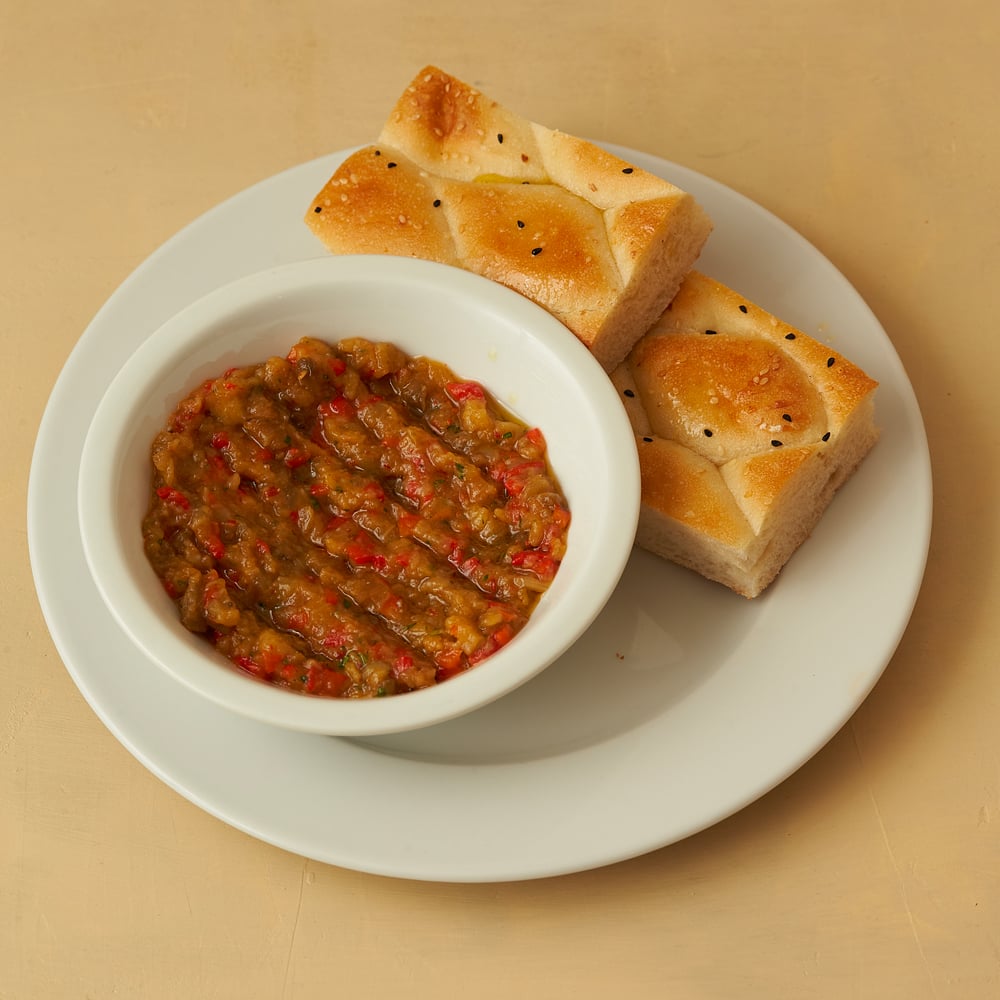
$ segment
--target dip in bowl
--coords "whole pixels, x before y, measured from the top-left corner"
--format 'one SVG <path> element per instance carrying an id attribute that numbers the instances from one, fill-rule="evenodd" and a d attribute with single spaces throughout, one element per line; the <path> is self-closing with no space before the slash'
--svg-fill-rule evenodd
<path id="1" fill-rule="evenodd" d="M 430 726 L 481 707 L 526 682 L 566 651 L 604 607 L 628 561 L 639 511 L 639 472 L 632 429 L 606 374 L 570 332 L 541 308 L 498 284 L 445 265 L 394 257 L 324 257 L 272 269 L 229 284 L 197 301 L 150 335 L 115 377 L 96 413 L 80 459 L 79 510 L 84 549 L 95 582 L 116 620 L 144 654 L 183 684 L 235 712 L 281 727 L 333 735 L 373 735 Z M 384 394 L 400 379 L 370 360 L 386 357 L 428 359 L 440 367 L 440 404 L 426 448 L 415 458 L 410 437 L 402 450 L 417 467 L 436 462 L 424 477 L 401 475 Z M 558 528 L 513 537 L 509 549 L 465 550 L 473 529 L 496 541 L 487 512 L 517 523 L 522 506 L 492 503 L 489 488 L 524 488 L 524 468 L 539 469 L 540 459 L 552 481 L 527 492 L 558 495 Z M 279 433 L 246 391 L 239 411 L 218 396 L 255 377 L 253 392 L 269 381 L 279 402 L 293 398 L 306 415 L 320 402 L 322 419 Z M 205 418 L 205 440 L 176 445 L 180 461 L 194 452 L 215 480 L 207 485 L 176 477 L 172 452 L 151 461 L 154 440 Z M 300 548 L 306 562 L 287 570 L 288 535 L 259 537 L 261 510 L 313 539 Z M 531 572 L 545 580 L 524 616 L 505 621 L 499 600 Z M 476 434 L 520 441 L 522 455 L 510 450 L 502 468 L 494 451 L 475 468 L 461 457 Z M 155 572 L 148 554 L 174 536 L 199 540 L 191 570 L 179 571 L 173 550 Z M 358 452 L 357 467 L 330 469 L 330 445 L 349 453 L 365 422 L 378 433 L 373 448 Z M 433 551 L 465 591 L 464 597 L 421 577 L 424 556 Z M 486 491 L 463 512 L 440 514 L 446 491 L 465 498 L 476 475 Z M 225 590 L 252 609 L 259 596 L 264 615 L 259 634 L 245 629 Z M 427 619 L 393 604 L 408 572 Z M 354 612 L 367 602 L 376 619 L 357 625 L 368 644 L 355 648 Z M 499 404 L 498 419 L 481 426 L 479 392 Z M 344 357 L 373 380 L 359 388 L 344 371 Z M 365 477 L 380 463 L 390 474 L 377 488 Z M 146 521 L 152 503 L 162 510 L 154 529 Z M 429 390 L 404 385 L 401 392 L 426 398 Z M 478 636 L 465 625 L 469 615 L 483 626 Z M 408 627 L 418 634 L 414 648 L 405 645 Z M 219 509 L 198 506 L 220 494 Z M 186 572 L 194 581 L 185 601 Z M 260 462 L 281 476 L 269 479 Z"/>

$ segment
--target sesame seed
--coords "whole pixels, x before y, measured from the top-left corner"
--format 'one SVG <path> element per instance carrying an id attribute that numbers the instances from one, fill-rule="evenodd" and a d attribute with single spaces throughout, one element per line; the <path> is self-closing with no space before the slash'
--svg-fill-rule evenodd
<path id="1" fill-rule="evenodd" d="M 795 334 L 793 333 L 786 333 L 785 336 L 785 340 L 794 340 L 795 338 Z"/>
<path id="2" fill-rule="evenodd" d="M 624 395 L 630 398 L 634 398 L 635 394 L 633 390 L 629 389 L 624 389 Z"/>

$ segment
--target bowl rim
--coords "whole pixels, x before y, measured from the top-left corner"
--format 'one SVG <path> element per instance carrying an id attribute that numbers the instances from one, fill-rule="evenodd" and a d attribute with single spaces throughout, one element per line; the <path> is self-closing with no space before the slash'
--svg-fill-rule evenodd
<path id="1" fill-rule="evenodd" d="M 390 255 L 330 255 L 273 266 L 223 284 L 183 307 L 149 334 L 115 374 L 98 405 L 83 444 L 78 483 L 78 512 L 86 564 L 106 607 L 135 646 L 172 677 L 216 703 L 245 716 L 291 730 L 347 736 L 378 735 L 427 727 L 483 707 L 534 677 L 570 648 L 600 613 L 624 572 L 634 541 L 640 506 L 639 464 L 632 427 L 611 380 L 583 344 L 562 323 L 536 303 L 499 283 L 451 265 Z M 313 697 L 262 682 L 233 668 L 211 672 L 212 648 L 195 651 L 189 646 L 190 633 L 165 628 L 128 580 L 126 548 L 114 509 L 122 473 L 115 462 L 130 440 L 130 416 L 141 410 L 150 390 L 180 365 L 213 326 L 238 312 L 251 312 L 279 299 L 295 302 L 295 295 L 319 288 L 332 296 L 345 287 L 370 286 L 383 290 L 387 282 L 418 295 L 442 289 L 469 300 L 474 308 L 531 337 L 582 385 L 601 434 L 593 453 L 608 460 L 607 493 L 613 494 L 615 516 L 602 519 L 602 533 L 584 542 L 597 549 L 588 562 L 602 565 L 601 574 L 588 574 L 589 587 L 570 587 L 574 608 L 553 606 L 551 628 L 521 631 L 515 640 L 475 668 L 430 688 L 382 699 L 353 700 Z"/>

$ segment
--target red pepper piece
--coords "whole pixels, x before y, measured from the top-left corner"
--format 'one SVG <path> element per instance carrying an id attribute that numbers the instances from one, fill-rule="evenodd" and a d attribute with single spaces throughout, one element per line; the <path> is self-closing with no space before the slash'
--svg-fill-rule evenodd
<path id="1" fill-rule="evenodd" d="M 494 632 L 492 637 L 499 648 L 507 644 L 514 637 L 515 632 L 512 626 L 508 623 L 502 623 Z"/>
<path id="2" fill-rule="evenodd" d="M 216 561 L 220 561 L 224 558 L 226 549 L 216 529 L 207 539 L 205 547 L 209 553 Z"/>
<path id="3" fill-rule="evenodd" d="M 352 565 L 360 567 L 371 566 L 376 572 L 383 573 L 388 570 L 388 561 L 385 556 L 375 552 L 366 543 L 355 540 L 345 547 L 345 553 Z"/>
<path id="4" fill-rule="evenodd" d="M 439 652 L 433 657 L 436 664 L 436 680 L 440 682 L 454 676 L 463 671 L 463 654 L 459 648 L 453 648 Z"/>
<path id="5" fill-rule="evenodd" d="M 404 673 L 412 668 L 414 663 L 413 657 L 406 653 L 399 653 L 393 661 L 392 668 L 393 674 L 397 676 Z"/>
<path id="6" fill-rule="evenodd" d="M 169 486 L 158 487 L 156 493 L 159 498 L 184 510 L 190 509 L 190 503 L 187 497 L 181 491 Z"/>
<path id="7" fill-rule="evenodd" d="M 470 664 L 478 664 L 490 656 L 511 641 L 516 633 L 513 627 L 508 623 L 502 623 L 469 658 Z"/>
<path id="8" fill-rule="evenodd" d="M 557 564 L 553 557 L 545 553 L 535 550 L 523 550 L 511 556 L 511 565 L 517 568 L 523 568 L 533 573 L 541 579 L 551 579 L 555 575 Z"/>
<path id="9" fill-rule="evenodd" d="M 284 458 L 284 463 L 288 468 L 295 469 L 309 462 L 309 454 L 294 446 L 287 449 Z"/>
<path id="10" fill-rule="evenodd" d="M 470 381 L 462 381 L 458 382 L 448 383 L 445 387 L 448 393 L 455 402 L 461 402 L 470 399 L 485 399 L 485 393 L 483 387 L 478 383 Z"/>
<path id="11" fill-rule="evenodd" d="M 352 416 L 355 410 L 354 404 L 350 400 L 343 396 L 339 396 L 321 403 L 317 407 L 320 418 L 339 416 Z"/>
<path id="12" fill-rule="evenodd" d="M 261 678 L 265 677 L 266 673 L 262 665 L 251 657 L 243 655 L 233 657 L 233 662 L 243 669 L 254 676 Z"/>
<path id="13" fill-rule="evenodd" d="M 546 442 L 542 431 L 537 427 L 532 427 L 525 433 L 524 437 L 539 448 L 544 450 L 546 446 Z"/>
<path id="14" fill-rule="evenodd" d="M 341 696 L 350 684 L 350 677 L 343 671 L 324 667 L 317 663 L 311 664 L 307 672 L 307 680 L 305 686 L 305 691 L 311 694 L 333 696 Z"/>

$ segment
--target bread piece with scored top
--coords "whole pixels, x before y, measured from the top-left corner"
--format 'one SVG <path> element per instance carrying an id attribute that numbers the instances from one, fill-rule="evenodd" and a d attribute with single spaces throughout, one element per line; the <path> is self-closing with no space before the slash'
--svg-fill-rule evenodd
<path id="1" fill-rule="evenodd" d="M 685 280 L 673 302 L 613 374 L 637 436 L 642 478 L 642 505 L 637 541 L 640 546 L 721 583 L 748 598 L 756 597 L 771 583 L 799 546 L 808 538 L 835 494 L 877 441 L 873 402 L 877 383 L 840 354 L 785 323 L 726 286 L 694 270 Z"/>
<path id="2" fill-rule="evenodd" d="M 462 267 L 506 285 L 538 303 L 569 327 L 610 373 L 666 307 L 697 258 L 712 228 L 710 219 L 690 194 L 586 141 L 521 118 L 467 84 L 432 66 L 416 76 L 394 107 L 376 143 L 350 155 L 317 194 L 306 213 L 306 223 L 331 252 L 410 255 Z"/>

